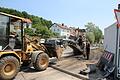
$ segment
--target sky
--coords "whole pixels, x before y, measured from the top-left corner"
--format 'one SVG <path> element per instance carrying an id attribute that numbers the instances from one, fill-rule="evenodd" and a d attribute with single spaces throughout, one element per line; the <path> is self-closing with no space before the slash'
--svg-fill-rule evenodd
<path id="1" fill-rule="evenodd" d="M 103 29 L 107 27 L 116 21 L 115 17 L 114 16 L 114 9 L 117 9 L 117 7 L 120 1 L 118 0 L 0 0 L 0 7 L 10 8 L 15 9 L 21 11 L 26 11 L 27 13 L 41 17 L 43 17 L 45 19 L 50 20 L 54 23 L 64 23 L 66 25 L 78 28 L 86 28 L 83 26 L 89 22 L 91 22 L 93 23 L 97 26 L 103 31 L 105 30 Z"/>

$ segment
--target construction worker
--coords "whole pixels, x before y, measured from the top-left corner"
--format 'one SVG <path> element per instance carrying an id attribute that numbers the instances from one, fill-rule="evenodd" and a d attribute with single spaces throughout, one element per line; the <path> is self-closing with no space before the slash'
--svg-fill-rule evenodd
<path id="1" fill-rule="evenodd" d="M 90 51 L 90 44 L 88 40 L 86 42 L 86 51 L 87 61 L 89 59 Z"/>
<path id="2" fill-rule="evenodd" d="M 82 41 L 83 43 L 82 38 L 82 36 L 80 34 L 78 41 L 78 45 L 81 46 L 82 46 Z"/>
<path id="3" fill-rule="evenodd" d="M 86 56 L 86 52 L 85 54 L 86 50 L 86 43 L 87 42 L 83 41 L 83 45 L 82 50 L 83 48 L 83 53 L 84 59 Z"/>

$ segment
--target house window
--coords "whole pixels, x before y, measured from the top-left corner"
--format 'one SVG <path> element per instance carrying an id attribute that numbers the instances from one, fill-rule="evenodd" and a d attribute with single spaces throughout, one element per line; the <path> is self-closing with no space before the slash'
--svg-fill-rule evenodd
<path id="1" fill-rule="evenodd" d="M 57 29 L 58 31 L 60 30 L 58 29 Z"/>

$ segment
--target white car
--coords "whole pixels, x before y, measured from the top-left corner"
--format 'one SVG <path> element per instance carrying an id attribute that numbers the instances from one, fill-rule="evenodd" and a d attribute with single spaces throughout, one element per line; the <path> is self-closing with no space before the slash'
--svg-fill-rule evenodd
<path id="1" fill-rule="evenodd" d="M 45 43 L 45 39 L 40 39 L 40 43 Z"/>

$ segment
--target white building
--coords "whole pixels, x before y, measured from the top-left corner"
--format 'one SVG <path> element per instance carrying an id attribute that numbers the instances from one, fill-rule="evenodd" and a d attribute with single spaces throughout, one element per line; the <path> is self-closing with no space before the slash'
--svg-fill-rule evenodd
<path id="1" fill-rule="evenodd" d="M 66 25 L 62 24 L 59 24 L 55 23 L 50 27 L 52 28 L 50 28 L 52 32 L 57 33 L 58 33 L 60 37 L 68 38 L 70 35 L 70 30 Z"/>

